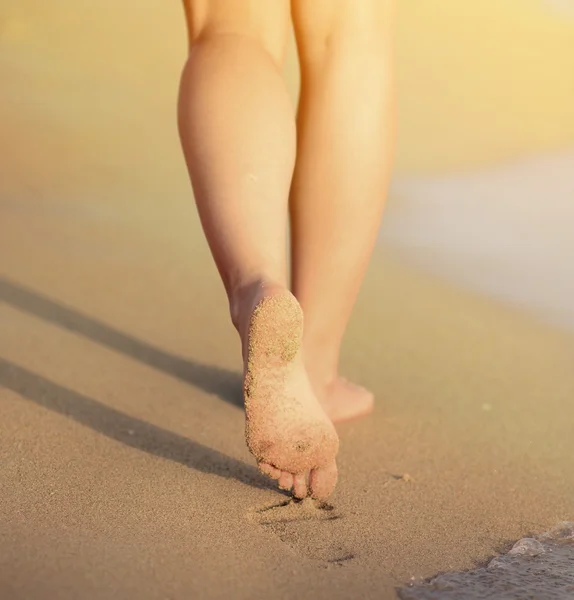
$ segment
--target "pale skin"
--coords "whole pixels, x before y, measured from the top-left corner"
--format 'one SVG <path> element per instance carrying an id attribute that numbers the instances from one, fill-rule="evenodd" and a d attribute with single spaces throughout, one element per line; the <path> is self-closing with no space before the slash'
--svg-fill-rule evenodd
<path id="1" fill-rule="evenodd" d="M 394 132 L 394 111 L 391 61 L 393 0 L 185 0 L 190 50 L 181 81 L 178 114 L 180 137 L 202 225 L 229 300 L 230 314 L 242 342 L 244 365 L 247 443 L 261 470 L 298 497 L 328 498 L 337 482 L 336 456 L 339 444 L 333 423 L 368 414 L 373 408 L 373 394 L 339 376 L 339 356 L 343 336 L 376 239 L 390 173 Z M 291 21 L 294 25 L 302 76 L 300 105 L 295 116 L 281 73 Z M 286 235 L 288 217 L 291 223 L 291 286 L 287 279 Z"/>

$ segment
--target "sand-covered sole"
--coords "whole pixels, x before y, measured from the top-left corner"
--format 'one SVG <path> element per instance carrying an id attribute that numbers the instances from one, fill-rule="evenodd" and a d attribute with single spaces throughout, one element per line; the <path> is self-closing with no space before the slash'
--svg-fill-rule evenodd
<path id="1" fill-rule="evenodd" d="M 338 439 L 330 421 L 313 398 L 309 383 L 306 379 L 302 358 L 299 354 L 303 335 L 303 313 L 295 297 L 288 291 L 264 297 L 253 311 L 248 332 L 248 349 L 244 388 L 246 415 L 246 439 L 249 449 L 259 462 L 292 474 L 301 474 L 309 472 L 309 483 L 317 498 L 324 499 L 329 495 L 335 485 L 337 474 L 334 460 L 338 447 Z"/>
<path id="2" fill-rule="evenodd" d="M 257 304 L 251 316 L 248 334 L 248 344 L 247 367 L 244 382 L 244 392 L 247 409 L 249 400 L 280 384 L 289 367 L 293 362 L 301 347 L 303 332 L 303 313 L 295 297 L 289 292 L 283 292 L 278 294 L 265 297 Z"/>

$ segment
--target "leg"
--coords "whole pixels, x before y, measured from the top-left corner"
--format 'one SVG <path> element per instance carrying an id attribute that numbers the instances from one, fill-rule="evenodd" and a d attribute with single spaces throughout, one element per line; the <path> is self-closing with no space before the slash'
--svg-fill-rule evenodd
<path id="1" fill-rule="evenodd" d="M 244 387 L 246 410 L 246 435 L 249 448 L 266 474 L 279 477 L 281 487 L 292 488 L 295 476 L 297 494 L 306 493 L 304 474 L 310 472 L 311 491 L 317 498 L 329 495 L 336 481 L 335 457 L 338 447 L 338 439 L 330 421 L 313 394 L 302 356 L 302 327 L 301 308 L 286 287 L 286 235 L 288 195 L 295 157 L 295 126 L 293 113 L 280 71 L 289 25 L 289 4 L 286 0 L 187 0 L 186 7 L 190 39 L 189 56 L 182 75 L 178 113 L 179 131 L 201 222 L 228 296 L 232 320 L 241 337 L 244 360 Z"/>
<path id="2" fill-rule="evenodd" d="M 394 5 L 392 0 L 291 0 L 302 75 L 300 103 L 297 118 L 298 138 L 297 159 L 290 196 L 292 267 L 292 288 L 304 311 L 306 325 L 304 342 L 308 371 L 316 392 L 330 416 L 336 421 L 366 413 L 372 408 L 372 394 L 338 377 L 338 365 L 341 342 L 376 239 L 389 178 L 394 121 L 391 63 L 391 36 Z"/>

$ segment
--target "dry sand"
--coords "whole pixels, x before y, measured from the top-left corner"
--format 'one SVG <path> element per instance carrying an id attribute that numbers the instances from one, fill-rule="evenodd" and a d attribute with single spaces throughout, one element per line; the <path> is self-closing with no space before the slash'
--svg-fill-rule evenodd
<path id="1" fill-rule="evenodd" d="M 181 251 L 187 242 L 179 234 L 163 238 L 118 220 L 101 223 L 91 215 L 74 215 L 43 200 L 43 206 L 2 204 L 1 363 L 0 481 L 0 597 L 15 599 L 54 598 L 252 598 L 274 593 L 279 597 L 393 597 L 393 585 L 443 570 L 469 567 L 495 553 L 503 544 L 573 517 L 574 471 L 572 339 L 497 306 L 407 270 L 389 258 L 375 257 L 350 328 L 343 359 L 344 372 L 375 390 L 378 405 L 373 417 L 341 426 L 340 481 L 329 510 L 279 505 L 288 499 L 258 474 L 243 442 L 239 345 L 228 319 L 222 289 L 206 252 Z M 180 214 L 194 236 L 198 226 L 190 215 Z"/>
<path id="2" fill-rule="evenodd" d="M 342 360 L 345 374 L 376 391 L 376 413 L 364 420 L 341 426 L 340 482 L 328 506 L 294 505 L 258 472 L 244 445 L 240 347 L 226 312 L 228 306 L 196 217 L 176 136 L 173 108 L 151 88 L 125 78 L 143 48 L 135 47 L 131 64 L 114 44 L 119 21 L 111 21 L 102 56 L 80 54 L 82 68 L 66 69 L 63 42 L 59 54 L 25 41 L 34 38 L 23 19 L 10 21 L 1 61 L 0 124 L 3 134 L 0 194 L 0 416 L 0 597 L 15 600 L 242 598 L 393 598 L 396 584 L 443 570 L 472 567 L 512 541 L 574 517 L 574 371 L 574 340 L 563 332 L 406 268 L 389 253 L 375 255 L 350 326 Z M 163 77 L 175 93 L 174 73 L 161 70 L 148 50 L 150 77 Z M 126 29 L 143 26 L 137 10 Z"/>

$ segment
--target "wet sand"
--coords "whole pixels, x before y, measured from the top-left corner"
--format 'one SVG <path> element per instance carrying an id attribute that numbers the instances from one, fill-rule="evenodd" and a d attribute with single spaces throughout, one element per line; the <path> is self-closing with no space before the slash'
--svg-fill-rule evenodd
<path id="1" fill-rule="evenodd" d="M 520 538 L 573 519 L 574 499 L 574 384 L 572 335 L 417 271 L 383 247 L 373 259 L 344 345 L 343 373 L 374 390 L 378 405 L 370 418 L 341 426 L 340 482 L 328 506 L 295 505 L 256 470 L 243 439 L 240 344 L 227 316 L 227 304 L 196 216 L 177 140 L 173 107 L 166 100 L 177 70 L 153 61 L 152 50 L 167 32 L 151 29 L 147 42 L 120 55 L 117 40 L 146 24 L 137 10 L 129 22 L 110 21 L 110 36 L 100 54 L 78 53 L 77 69 L 65 68 L 66 48 L 28 43 L 40 22 L 4 21 L 0 121 L 5 143 L 0 168 L 0 596 L 14 600 L 59 599 L 297 598 L 390 598 L 412 577 L 430 577 L 443 570 L 472 568 Z M 45 23 L 54 45 L 61 38 L 54 18 Z M 133 74 L 144 50 L 148 73 Z M 72 12 L 65 25 L 78 33 Z M 153 76 L 158 88 L 142 85 Z"/>

